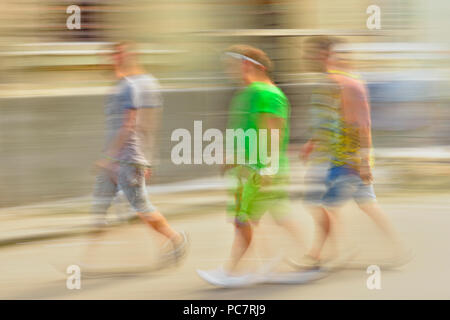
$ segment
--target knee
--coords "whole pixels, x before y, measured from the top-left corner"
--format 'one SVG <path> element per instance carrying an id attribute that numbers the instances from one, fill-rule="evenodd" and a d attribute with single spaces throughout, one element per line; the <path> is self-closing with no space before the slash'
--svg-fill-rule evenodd
<path id="1" fill-rule="evenodd" d="M 236 231 L 247 243 L 250 243 L 252 239 L 253 233 L 253 228 L 250 222 L 245 222 L 235 221 L 235 225 Z"/>

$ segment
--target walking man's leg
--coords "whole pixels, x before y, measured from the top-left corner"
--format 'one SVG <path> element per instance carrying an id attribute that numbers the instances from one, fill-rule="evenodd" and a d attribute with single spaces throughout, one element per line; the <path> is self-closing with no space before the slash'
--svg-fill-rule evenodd
<path id="1" fill-rule="evenodd" d="M 229 273 L 233 273 L 236 269 L 243 256 L 244 256 L 251 244 L 253 236 L 253 228 L 250 222 L 241 222 L 236 219 L 234 226 L 235 226 L 235 235 L 231 251 L 230 260 L 225 269 Z"/>
<path id="2" fill-rule="evenodd" d="M 374 222 L 387 238 L 390 240 L 394 247 L 395 254 L 403 253 L 404 247 L 397 233 L 389 219 L 386 213 L 380 208 L 376 202 L 366 202 L 364 203 L 358 203 L 359 208 L 368 215 L 370 219 Z"/>
<path id="3" fill-rule="evenodd" d="M 181 235 L 172 228 L 165 217 L 158 211 L 154 211 L 150 212 L 137 212 L 138 215 L 144 223 L 162 235 L 176 243 L 180 242 L 183 239 Z"/>
<path id="4" fill-rule="evenodd" d="M 177 232 L 172 228 L 166 219 L 153 205 L 149 200 L 148 197 L 145 184 L 144 169 L 143 168 L 130 165 L 121 165 L 119 170 L 118 181 L 120 186 L 131 205 L 143 222 L 151 228 L 172 242 L 174 251 L 180 251 L 183 256 L 187 242 L 186 234 Z"/>
<path id="5" fill-rule="evenodd" d="M 331 219 L 329 213 L 323 208 L 319 206 L 308 207 L 314 222 L 314 233 L 312 245 L 307 255 L 318 262 L 321 258 L 321 253 L 327 239 L 330 234 L 331 228 Z"/>
<path id="6" fill-rule="evenodd" d="M 93 222 L 95 227 L 101 227 L 106 225 L 106 215 L 109 208 L 116 194 L 117 190 L 117 185 L 112 176 L 112 172 L 107 169 L 100 169 L 98 174 L 96 178 L 96 183 L 94 188 L 93 201 L 91 211 Z"/>

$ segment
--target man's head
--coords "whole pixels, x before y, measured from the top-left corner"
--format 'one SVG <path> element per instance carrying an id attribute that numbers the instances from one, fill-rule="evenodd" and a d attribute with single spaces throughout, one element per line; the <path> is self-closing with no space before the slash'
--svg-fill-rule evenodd
<path id="1" fill-rule="evenodd" d="M 270 59 L 264 51 L 248 45 L 234 45 L 227 49 L 224 55 L 225 55 L 226 70 L 232 77 L 237 78 L 245 83 L 251 82 L 255 79 L 270 79 L 269 73 L 272 71 L 273 65 Z"/>
<path id="2" fill-rule="evenodd" d="M 315 71 L 325 71 L 329 65 L 335 65 L 338 58 L 334 50 L 336 45 L 342 42 L 340 39 L 334 37 L 324 36 L 314 36 L 306 39 L 303 44 L 303 59 L 307 60 L 310 65 L 311 69 Z"/>
<path id="3" fill-rule="evenodd" d="M 135 65 L 137 62 L 137 56 L 136 47 L 134 43 L 130 41 L 123 41 L 112 44 L 112 52 L 111 54 L 114 66 L 120 69 L 126 68 Z"/>

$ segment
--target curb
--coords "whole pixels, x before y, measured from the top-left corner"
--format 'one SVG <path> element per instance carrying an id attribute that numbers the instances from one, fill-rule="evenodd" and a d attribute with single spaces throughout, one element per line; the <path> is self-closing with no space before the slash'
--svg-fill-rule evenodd
<path id="1" fill-rule="evenodd" d="M 6 247 L 19 244 L 25 244 L 48 240 L 60 239 L 69 237 L 86 235 L 94 232 L 98 229 L 88 226 L 73 226 L 62 230 L 45 232 L 40 232 L 33 234 L 29 234 L 22 236 L 16 236 L 0 239 L 0 248 Z M 222 205 L 224 201 L 218 200 L 213 202 L 192 204 L 184 207 L 186 209 L 184 215 L 181 210 L 169 211 L 165 216 L 168 220 L 183 219 L 190 216 L 197 216 L 210 213 L 204 209 Z M 125 225 L 141 223 L 138 217 L 136 216 L 128 220 L 118 221 L 114 221 L 109 224 L 108 228 L 116 228 Z M 195 207 L 195 213 L 188 212 L 193 210 Z"/>

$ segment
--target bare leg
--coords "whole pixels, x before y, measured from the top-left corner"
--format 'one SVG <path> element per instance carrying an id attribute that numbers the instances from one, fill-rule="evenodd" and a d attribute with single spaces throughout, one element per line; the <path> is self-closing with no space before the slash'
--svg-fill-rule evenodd
<path id="1" fill-rule="evenodd" d="M 229 272 L 234 272 L 238 264 L 241 259 L 245 254 L 250 246 L 253 236 L 253 229 L 251 224 L 247 222 L 248 223 L 235 223 L 235 236 L 232 248 L 230 261 L 225 269 Z"/>
<path id="2" fill-rule="evenodd" d="M 321 256 L 322 250 L 330 234 L 331 226 L 331 221 L 328 212 L 324 208 L 320 207 L 310 207 L 309 210 L 313 218 L 315 225 L 314 237 L 312 246 L 308 254 L 311 257 L 317 260 L 319 260 Z"/>
<path id="3" fill-rule="evenodd" d="M 143 222 L 153 229 L 167 238 L 175 242 L 178 242 L 182 240 L 181 235 L 174 230 L 169 224 L 166 219 L 158 210 L 149 214 L 140 213 L 140 212 L 137 213 Z"/>
<path id="4" fill-rule="evenodd" d="M 106 169 L 100 169 L 96 179 L 96 183 L 94 189 L 93 202 L 91 210 L 91 215 L 93 219 L 95 229 L 89 235 L 89 244 L 86 248 L 85 252 L 82 255 L 82 261 L 89 263 L 93 261 L 98 253 L 96 252 L 98 248 L 100 240 L 106 235 L 108 231 L 106 217 L 107 212 L 110 207 L 117 190 L 117 185 L 110 171 Z"/>
<path id="5" fill-rule="evenodd" d="M 396 249 L 400 250 L 402 246 L 401 247 L 401 242 L 396 232 L 387 216 L 381 209 L 376 202 L 370 202 L 362 204 L 358 204 L 359 208 L 368 215 L 381 230 L 388 239 L 392 241 Z"/>
<path id="6" fill-rule="evenodd" d="M 339 213 L 340 207 L 326 209 L 322 207 L 316 207 L 315 211 L 313 216 L 316 223 L 316 228 L 315 237 L 313 245 L 308 254 L 311 258 L 318 260 L 322 259 L 323 253 L 323 249 L 326 243 L 330 243 L 331 247 L 331 255 L 332 259 L 338 257 L 340 253 L 338 236 L 342 231 L 342 225 L 337 218 Z"/>
<path id="7" fill-rule="evenodd" d="M 277 225 L 286 230 L 287 232 L 294 242 L 303 248 L 305 247 L 305 242 L 301 232 L 301 229 L 294 221 L 290 219 L 282 219 L 280 220 L 276 220 Z"/>

